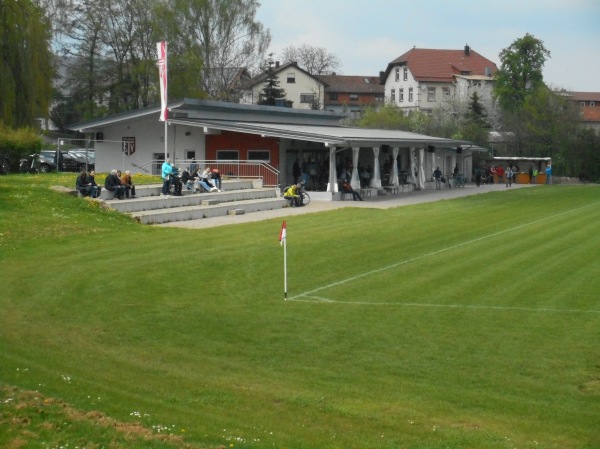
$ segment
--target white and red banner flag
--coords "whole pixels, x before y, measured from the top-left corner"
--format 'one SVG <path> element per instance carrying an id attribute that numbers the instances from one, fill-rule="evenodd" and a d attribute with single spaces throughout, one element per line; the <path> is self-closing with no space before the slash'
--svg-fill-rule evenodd
<path id="1" fill-rule="evenodd" d="M 167 88 L 168 84 L 167 75 L 167 46 L 166 42 L 157 42 L 158 63 L 160 83 L 161 104 L 161 108 L 160 121 L 166 121 L 168 113 L 167 110 Z"/>

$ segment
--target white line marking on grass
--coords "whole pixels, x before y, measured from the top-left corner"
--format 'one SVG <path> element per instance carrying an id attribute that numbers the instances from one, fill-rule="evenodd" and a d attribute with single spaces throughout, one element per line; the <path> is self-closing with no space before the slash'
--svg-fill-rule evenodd
<path id="1" fill-rule="evenodd" d="M 515 311 L 541 312 L 548 313 L 585 313 L 600 314 L 600 310 L 569 309 L 547 308 L 538 308 L 511 306 L 497 306 L 475 305 L 449 304 L 408 303 L 387 303 L 377 302 L 355 301 L 343 301 L 333 300 L 325 298 L 313 296 L 303 296 L 302 298 L 294 300 L 300 302 L 325 303 L 330 303 L 350 305 L 360 305 L 381 306 L 400 307 L 441 308 L 462 309 Z"/>
<path id="2" fill-rule="evenodd" d="M 588 205 L 583 206 L 533 221 L 517 226 L 501 231 L 461 243 L 419 256 L 405 260 L 377 269 L 331 283 L 327 285 L 310 290 L 288 298 L 288 301 L 297 300 L 300 298 L 310 297 L 314 293 L 351 282 L 362 278 L 404 265 L 446 252 L 458 248 L 472 244 L 510 232 L 540 223 L 577 211 L 582 210 L 600 204 L 600 202 L 596 202 Z"/>

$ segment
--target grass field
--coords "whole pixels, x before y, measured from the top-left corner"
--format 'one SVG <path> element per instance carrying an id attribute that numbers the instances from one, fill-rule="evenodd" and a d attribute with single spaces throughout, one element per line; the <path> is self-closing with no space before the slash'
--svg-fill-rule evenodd
<path id="1" fill-rule="evenodd" d="M 283 251 L 278 242 L 281 219 L 200 230 L 147 227 L 90 202 L 49 191 L 48 184 L 72 185 L 72 179 L 55 175 L 10 175 L 0 180 L 0 447 L 13 448 L 375 448 L 432 449 L 497 448 L 598 449 L 600 440 L 600 186 L 543 186 L 385 210 L 345 208 L 329 212 L 294 216 L 287 219 L 288 301 L 283 301 Z"/>

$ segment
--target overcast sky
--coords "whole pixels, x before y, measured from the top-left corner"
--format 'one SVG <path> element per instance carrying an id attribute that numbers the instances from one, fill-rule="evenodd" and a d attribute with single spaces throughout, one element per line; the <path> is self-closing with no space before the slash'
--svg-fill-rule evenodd
<path id="1" fill-rule="evenodd" d="M 552 86 L 580 92 L 600 92 L 600 0 L 395 0 L 261 0 L 256 19 L 271 31 L 272 38 L 270 52 L 274 52 L 276 61 L 282 49 L 290 45 L 298 46 L 306 44 L 325 48 L 341 60 L 340 75 L 377 75 L 393 60 L 413 47 L 436 49 L 461 49 L 467 44 L 477 52 L 500 66 L 499 53 L 527 33 L 542 41 L 550 55 L 543 72 L 546 83 Z"/>

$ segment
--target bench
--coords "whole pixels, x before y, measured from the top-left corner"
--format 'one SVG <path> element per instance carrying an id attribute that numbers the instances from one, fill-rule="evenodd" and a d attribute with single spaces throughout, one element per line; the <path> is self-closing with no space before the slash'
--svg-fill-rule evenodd
<path id="1" fill-rule="evenodd" d="M 385 191 L 390 194 L 395 195 L 399 194 L 399 186 L 384 186 Z"/>
<path id="2" fill-rule="evenodd" d="M 359 192 L 359 193 L 363 199 L 366 198 L 368 198 L 372 196 L 372 190 L 369 188 L 361 188 Z"/>

